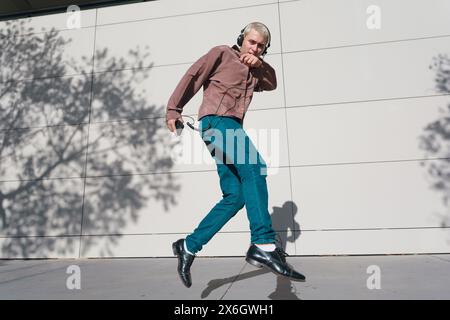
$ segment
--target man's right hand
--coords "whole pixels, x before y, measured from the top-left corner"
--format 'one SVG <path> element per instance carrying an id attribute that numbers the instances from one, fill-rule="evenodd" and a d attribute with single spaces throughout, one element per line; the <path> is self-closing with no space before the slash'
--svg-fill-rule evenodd
<path id="1" fill-rule="evenodd" d="M 256 56 L 250 53 L 245 53 L 240 56 L 240 61 L 247 65 L 247 66 L 255 68 L 259 68 L 262 64 L 262 61 Z"/>
<path id="2" fill-rule="evenodd" d="M 182 118 L 177 118 L 179 119 L 169 119 L 166 124 L 168 128 L 171 131 L 169 132 L 175 133 L 176 131 L 176 127 L 175 122 L 178 120 L 183 123 L 183 122 Z"/>

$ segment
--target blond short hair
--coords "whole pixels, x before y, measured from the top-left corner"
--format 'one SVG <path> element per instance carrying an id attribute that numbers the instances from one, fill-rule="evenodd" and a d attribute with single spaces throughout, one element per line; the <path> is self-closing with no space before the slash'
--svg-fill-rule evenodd
<path id="1" fill-rule="evenodd" d="M 259 22 L 251 22 L 253 23 L 249 23 L 244 29 L 243 33 L 244 37 L 252 30 L 254 30 L 256 31 L 263 36 L 266 42 L 266 47 L 268 43 L 269 44 L 270 44 L 271 38 L 270 32 L 268 28 L 263 23 Z"/>

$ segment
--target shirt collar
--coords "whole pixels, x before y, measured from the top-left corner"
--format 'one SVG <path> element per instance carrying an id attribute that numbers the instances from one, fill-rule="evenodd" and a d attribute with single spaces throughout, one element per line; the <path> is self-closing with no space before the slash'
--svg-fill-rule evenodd
<path id="1" fill-rule="evenodd" d="M 234 45 L 231 47 L 236 54 L 240 57 L 240 48 L 236 45 Z"/>

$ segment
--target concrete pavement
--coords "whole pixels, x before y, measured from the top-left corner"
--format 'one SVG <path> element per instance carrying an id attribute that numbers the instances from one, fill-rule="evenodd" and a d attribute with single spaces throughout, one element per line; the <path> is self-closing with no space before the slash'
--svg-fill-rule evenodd
<path id="1" fill-rule="evenodd" d="M 298 270 L 306 275 L 306 283 L 294 282 L 278 277 L 262 269 L 258 269 L 246 263 L 243 257 L 215 258 L 197 257 L 191 269 L 193 284 L 191 288 L 185 288 L 181 283 L 176 272 L 177 258 L 146 258 L 55 260 L 0 260 L 0 299 L 141 299 L 164 300 L 286 300 L 317 299 L 321 300 L 340 299 L 450 299 L 450 254 L 430 255 L 333 256 L 288 257 L 288 262 Z"/>

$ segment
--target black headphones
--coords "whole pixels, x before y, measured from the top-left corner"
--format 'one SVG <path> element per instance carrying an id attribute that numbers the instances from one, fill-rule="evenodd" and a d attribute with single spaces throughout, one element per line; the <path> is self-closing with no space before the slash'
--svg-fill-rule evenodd
<path id="1" fill-rule="evenodd" d="M 239 47 L 241 47 L 243 43 L 244 37 L 244 32 L 245 30 L 250 24 L 246 26 L 241 30 L 240 34 L 237 39 L 237 43 Z M 264 51 L 262 52 L 262 56 L 263 56 L 267 53 L 267 49 L 270 47 L 271 37 L 270 30 L 264 24 L 264 26 L 268 32 L 268 42 L 266 46 L 265 47 Z"/>

